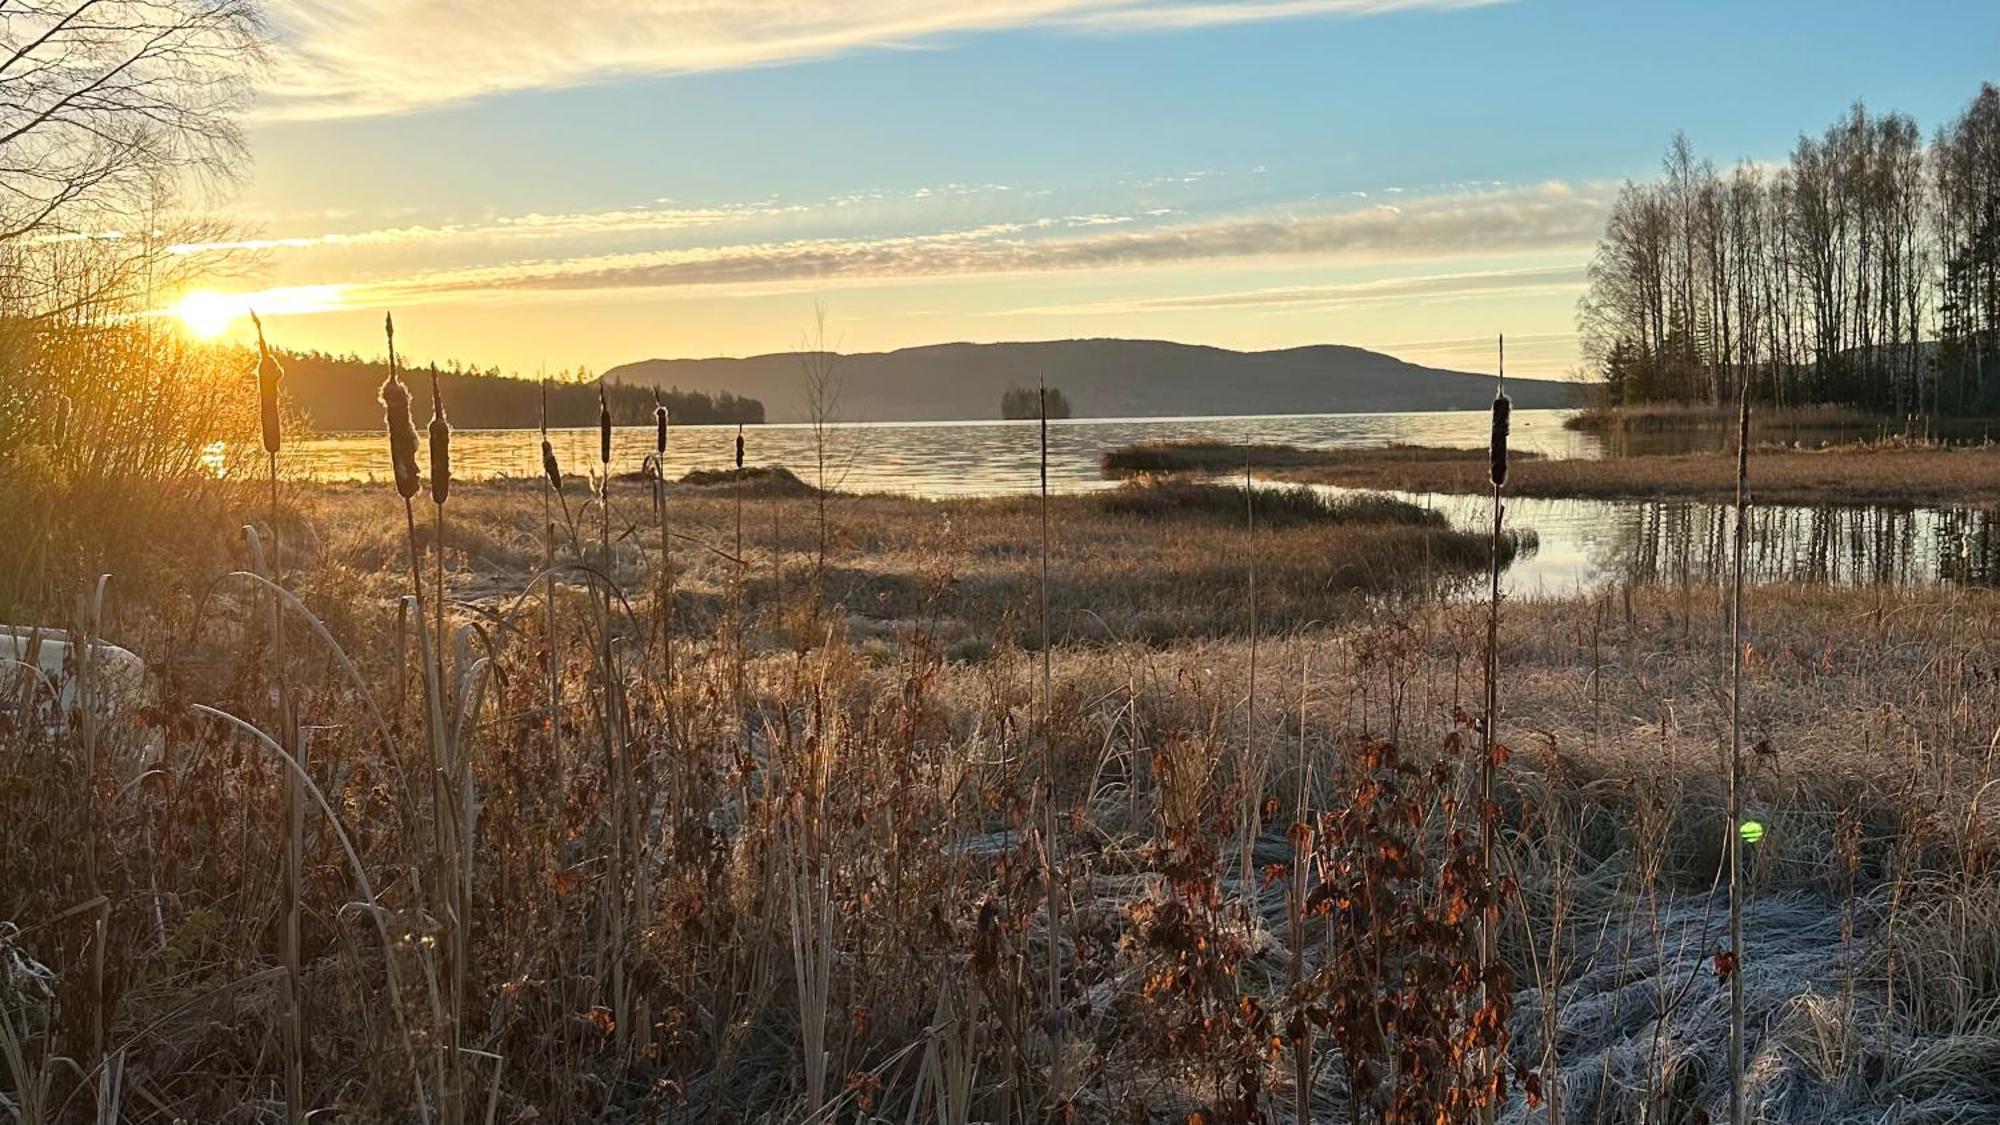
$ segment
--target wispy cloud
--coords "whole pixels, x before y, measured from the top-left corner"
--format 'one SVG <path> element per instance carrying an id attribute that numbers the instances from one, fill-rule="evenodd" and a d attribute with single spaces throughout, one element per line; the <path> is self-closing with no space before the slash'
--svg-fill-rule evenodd
<path id="1" fill-rule="evenodd" d="M 1586 271 L 1582 264 L 1561 266 L 1394 277 L 1353 283 L 1280 287 L 1139 299 L 1119 299 L 1064 305 L 1026 307 L 1001 311 L 994 315 L 1055 316 L 1122 315 L 1265 307 L 1318 309 L 1575 292 L 1584 288 Z"/>
<path id="2" fill-rule="evenodd" d="M 1080 232 L 1075 216 L 1053 222 L 1006 222 L 933 233 L 870 238 L 810 238 L 514 262 L 426 272 L 379 284 L 384 294 L 407 300 L 526 290 L 577 291 L 704 286 L 745 286 L 1178 266 L 1205 262 L 1315 260 L 1353 264 L 1588 247 L 1601 227 L 1610 188 L 1550 183 L 1529 187 L 1403 198 L 1397 206 L 1366 206 L 1332 210 L 1278 210 L 1154 225 L 1084 223 Z M 1226 298 L 1249 304 L 1369 299 L 1367 293 L 1281 290 Z M 1427 284 L 1470 288 L 1499 283 L 1498 275 L 1463 276 L 1449 283 L 1433 277 Z M 1534 284 L 1572 284 L 1568 277 L 1537 279 Z"/>
<path id="3" fill-rule="evenodd" d="M 361 116 L 412 111 L 505 92 L 568 87 L 607 80 L 772 65 L 834 56 L 865 49 L 923 47 L 956 35 L 1036 25 L 1100 32 L 1162 31 L 1270 20 L 1367 16 L 1413 9 L 1457 9 L 1501 0 L 950 0 L 622 0 L 572 0 L 557 6 L 542 0 L 273 0 L 270 15 L 281 42 L 264 98 L 264 113 L 280 118 Z"/>
<path id="4" fill-rule="evenodd" d="M 1107 31 L 1176 30 L 1274 20 L 1335 16 L 1354 17 L 1418 9 L 1446 10 L 1489 6 L 1505 0 L 1223 0 L 1219 2 L 1147 3 L 1128 5 L 1107 5 L 1098 10 L 1071 16 L 1062 21 L 1069 25 Z"/>
<path id="5" fill-rule="evenodd" d="M 418 245 L 446 243 L 569 240 L 599 236 L 677 232 L 809 211 L 804 205 L 749 205 L 690 208 L 667 206 L 635 207 L 572 213 L 530 213 L 464 222 L 369 228 L 357 231 L 275 236 L 215 242 L 183 243 L 168 248 L 181 255 L 229 251 L 267 251 L 300 249 Z"/>

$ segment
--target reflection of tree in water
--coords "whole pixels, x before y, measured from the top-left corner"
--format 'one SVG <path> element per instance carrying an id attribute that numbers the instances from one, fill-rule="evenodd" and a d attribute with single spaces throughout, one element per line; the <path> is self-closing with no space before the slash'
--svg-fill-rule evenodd
<path id="1" fill-rule="evenodd" d="M 1953 509 L 1939 513 L 1939 530 L 1935 542 L 1938 573 L 1950 581 L 1964 585 L 2000 586 L 2000 529 L 1996 529 L 1996 515 L 1992 510 L 1970 509 Z"/>
<path id="2" fill-rule="evenodd" d="M 1947 583 L 1986 586 L 2000 585 L 2000 531 L 1994 511 L 1978 509 L 1919 509 L 1783 506 L 1751 509 L 1746 561 L 1753 582 L 1781 581 L 1839 585 Z M 1728 505 L 1651 501 L 1634 506 L 1633 518 L 1618 521 L 1621 531 L 1604 562 L 1609 570 L 1635 582 L 1720 582 L 1727 578 L 1731 555 L 1731 517 Z"/>

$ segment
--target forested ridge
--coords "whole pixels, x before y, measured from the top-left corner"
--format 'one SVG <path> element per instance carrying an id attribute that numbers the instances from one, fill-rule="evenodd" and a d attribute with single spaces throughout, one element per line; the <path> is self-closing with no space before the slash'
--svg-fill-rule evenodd
<path id="1" fill-rule="evenodd" d="M 316 352 L 280 352 L 286 374 L 282 387 L 294 406 L 320 431 L 375 429 L 383 423 L 377 392 L 387 373 L 386 361 Z M 534 427 L 540 424 L 544 390 L 543 380 L 504 375 L 496 368 L 481 370 L 452 361 L 434 368 L 452 424 L 462 428 Z M 676 424 L 762 423 L 765 416 L 763 403 L 725 391 L 709 393 L 656 388 L 612 381 L 602 385 L 616 425 L 650 424 L 656 403 L 667 407 Z M 546 381 L 548 424 L 553 427 L 591 426 L 599 422 L 598 382 L 583 370 L 557 372 Z M 425 398 L 432 366 L 405 369 Z"/>
<path id="2" fill-rule="evenodd" d="M 1685 135 L 1674 138 L 1657 180 L 1624 185 L 1594 255 L 1578 317 L 1586 354 L 1612 404 L 1733 401 L 1745 384 L 1753 401 L 1783 406 L 1828 403 L 1893 414 L 1979 414 L 2000 412 L 2000 88 L 1988 82 L 1963 111 L 1926 141 L 1915 119 L 1900 113 L 1874 114 L 1859 102 L 1818 136 L 1801 135 L 1787 162 L 1774 168 L 1745 160 L 1726 172 L 1696 155 Z"/>

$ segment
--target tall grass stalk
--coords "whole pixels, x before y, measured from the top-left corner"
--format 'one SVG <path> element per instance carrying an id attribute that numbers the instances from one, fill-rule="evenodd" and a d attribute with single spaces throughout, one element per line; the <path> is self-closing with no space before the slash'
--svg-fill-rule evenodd
<path id="1" fill-rule="evenodd" d="M 556 599 L 555 526 L 552 509 L 552 495 L 561 491 L 561 471 L 548 431 L 548 385 L 545 375 L 541 380 L 540 422 L 542 467 L 541 493 L 544 536 L 544 598 L 548 721 L 551 758 L 554 762 L 561 763 L 561 666 Z"/>
<path id="2" fill-rule="evenodd" d="M 433 363 L 429 370 L 433 414 L 427 429 L 428 447 L 431 471 L 430 488 L 434 511 L 434 637 L 437 649 L 438 679 L 443 686 L 451 683 L 446 657 L 447 626 L 445 584 L 446 544 L 445 511 L 451 482 L 450 461 L 450 427 L 441 395 L 436 367 Z"/>
<path id="3" fill-rule="evenodd" d="M 657 404 L 654 411 L 655 430 L 654 472 L 653 477 L 655 509 L 658 522 L 660 547 L 660 593 L 659 624 L 663 654 L 664 692 L 669 701 L 670 712 L 675 679 L 673 622 L 675 571 L 671 547 L 671 522 L 665 477 L 665 459 L 669 441 L 670 414 L 666 406 Z"/>
<path id="4" fill-rule="evenodd" d="M 603 704 L 602 741 L 610 799 L 611 849 L 608 893 L 611 957 L 611 983 L 614 1043 L 621 1059 L 630 1045 L 632 1007 L 628 976 L 628 958 L 631 921 L 628 911 L 634 856 L 628 851 L 633 795 L 629 756 L 622 742 L 618 668 L 610 625 L 612 614 L 610 584 L 613 567 L 612 543 L 610 536 L 611 468 L 613 456 L 613 427 L 605 389 L 599 381 L 599 563 L 604 577 L 595 596 L 600 647 L 598 674 L 602 681 Z"/>
<path id="5" fill-rule="evenodd" d="M 286 773 L 287 820 L 285 846 L 285 912 L 283 950 L 285 973 L 285 1076 L 287 1125 L 302 1125 L 305 1120 L 303 1058 L 305 1036 L 301 976 L 301 915 L 303 891 L 304 797 L 296 776 Z M 274 568 L 283 565 L 279 551 L 279 456 L 282 446 L 279 389 L 284 370 L 268 346 L 260 320 L 253 311 L 250 315 L 258 337 L 258 381 L 262 445 L 267 456 L 268 522 Z M 304 752 L 292 714 L 287 674 L 282 608 L 274 593 L 270 600 L 271 663 L 277 702 L 276 728 L 281 744 L 289 748 L 303 761 Z M 283 583 L 282 571 L 273 569 L 273 581 Z"/>
<path id="6" fill-rule="evenodd" d="M 734 441 L 735 478 L 733 504 L 735 578 L 732 591 L 732 611 L 734 630 L 730 720 L 732 724 L 731 745 L 740 761 L 744 750 L 743 712 L 745 665 L 745 590 L 748 566 L 743 549 L 743 494 L 747 484 L 745 469 L 746 443 L 743 424 L 739 422 Z M 773 567 L 778 567 L 776 534 L 774 530 L 773 547 Z M 775 521 L 776 503 L 773 499 L 772 506 Z"/>
<path id="7" fill-rule="evenodd" d="M 1259 639 L 1255 502 L 1251 458 L 1246 454 L 1243 470 L 1247 565 L 1247 628 L 1248 634 L 1247 689 L 1244 740 L 1239 770 L 1241 791 L 1239 814 L 1239 878 L 1241 882 L 1243 921 L 1247 938 L 1252 929 L 1258 894 L 1254 858 L 1254 843 L 1261 830 L 1261 805 L 1263 785 L 1263 763 L 1257 747 L 1256 702 Z"/>
<path id="8" fill-rule="evenodd" d="M 441 858 L 450 860 L 450 869 L 441 872 L 440 896 L 446 904 L 450 1038 L 451 1106 L 455 1112 L 463 1110 L 466 1049 L 463 1036 L 470 954 L 471 875 L 472 851 L 470 833 L 473 810 L 469 768 L 462 739 L 466 735 L 457 704 L 444 712 L 445 725 L 438 738 L 449 751 L 435 766 L 434 824 Z M 434 513 L 434 599 L 433 661 L 440 690 L 449 693 L 452 682 L 446 652 L 448 641 L 445 578 L 446 537 L 445 512 L 451 489 L 451 429 L 439 387 L 436 365 L 429 369 L 433 414 L 427 430 L 430 465 L 430 490 Z"/>
<path id="9" fill-rule="evenodd" d="M 1290 850 L 1289 891 L 1287 898 L 1287 941 L 1290 951 L 1287 978 L 1294 1006 L 1304 1006 L 1305 919 L 1313 836 L 1307 810 L 1310 787 L 1310 761 L 1308 751 L 1308 717 L 1310 648 L 1301 644 L 1295 789 L 1289 838 Z M 1290 1027 L 1292 1041 L 1295 1125 L 1309 1125 L 1311 1120 L 1312 1058 L 1313 1033 L 1310 1018 L 1295 1018 Z"/>
<path id="10" fill-rule="evenodd" d="M 1051 1054 L 1050 1071 L 1051 1096 L 1062 1100 L 1063 1078 L 1064 1009 L 1060 961 L 1060 931 L 1058 893 L 1058 872 L 1061 858 L 1057 806 L 1058 777 L 1052 727 L 1052 660 L 1050 606 L 1050 513 L 1049 509 L 1047 388 L 1045 378 L 1038 387 L 1039 431 L 1039 496 L 1040 542 L 1039 609 L 1041 672 L 1039 731 L 1043 751 L 1046 792 L 1044 854 L 1046 863 L 1048 1022 Z"/>
<path id="11" fill-rule="evenodd" d="M 1480 921 L 1479 967 L 1482 981 L 1482 1002 L 1489 1007 L 1498 999 L 1491 976 L 1498 958 L 1499 905 L 1493 865 L 1494 839 L 1498 808 L 1495 798 L 1495 771 L 1500 750 L 1496 738 L 1499 713 L 1497 693 L 1501 561 L 1504 530 L 1504 488 L 1508 473 L 1508 442 L 1512 404 L 1504 389 L 1504 335 L 1499 342 L 1498 384 L 1492 410 L 1490 482 L 1492 486 L 1492 522 L 1484 686 L 1485 692 L 1481 755 L 1479 765 L 1481 867 L 1488 895 Z M 1494 1117 L 1494 1098 L 1483 1094 L 1479 1102 L 1479 1116 L 1483 1125 L 1490 1125 Z M 1499 1060 L 1488 1052 L 1482 1060 L 1482 1074 L 1491 1074 Z"/>
<path id="12" fill-rule="evenodd" d="M 1729 1068 L 1731 1125 L 1743 1125 L 1747 1121 L 1745 1099 L 1745 1030 L 1742 974 L 1745 962 L 1743 926 L 1744 889 L 1741 870 L 1742 828 L 1742 724 L 1741 707 L 1743 656 L 1742 618 L 1747 520 L 1750 411 L 1747 380 L 1739 391 L 1735 516 L 1730 601 L 1731 675 L 1731 744 L 1727 785 L 1728 808 L 1725 844 L 1728 862 L 1730 955 L 1733 961 L 1729 975 Z"/>
<path id="13" fill-rule="evenodd" d="M 434 846 L 431 895 L 438 903 L 437 916 L 453 929 L 447 932 L 446 948 L 456 948 L 455 932 L 464 922 L 459 898 L 453 891 L 466 860 L 457 841 L 448 779 L 455 775 L 445 710 L 444 689 L 424 602 L 424 585 L 414 504 L 422 485 L 417 453 L 418 438 L 411 414 L 411 394 L 398 372 L 392 315 L 384 314 L 390 371 L 380 390 L 396 488 L 405 508 L 405 528 L 420 668 L 425 691 L 425 729 L 431 758 Z M 440 1013 L 452 1049 L 442 1052 L 437 1064 L 439 1109 L 446 1122 L 460 1120 L 462 1059 L 457 1047 L 460 1010 L 453 1008 Z"/>

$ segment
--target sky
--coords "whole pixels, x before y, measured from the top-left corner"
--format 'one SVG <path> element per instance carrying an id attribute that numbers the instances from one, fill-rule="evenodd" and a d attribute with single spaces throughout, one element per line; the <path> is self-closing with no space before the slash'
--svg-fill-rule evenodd
<path id="1" fill-rule="evenodd" d="M 1509 374 L 1566 377 L 1579 367 L 1574 315 L 1592 245 L 1621 180 L 1649 178 L 1676 129 L 1716 163 L 1783 160 L 1801 131 L 1819 131 L 1856 99 L 1936 128 L 2000 73 L 2000 2 L 1475 0 L 271 0 L 273 48 L 246 131 L 252 162 L 228 194 L 209 201 L 236 226 L 224 243 L 182 247 L 209 271 L 182 307 L 192 325 L 241 338 L 250 306 L 284 346 L 381 355 L 381 312 L 395 310 L 400 353 L 520 371 L 605 368 L 628 360 L 785 352 L 817 340 L 851 353 L 930 343 L 1127 336 L 1256 349 L 1343 342 L 1442 367 L 1492 371 L 1494 335 L 1507 333 Z"/>

